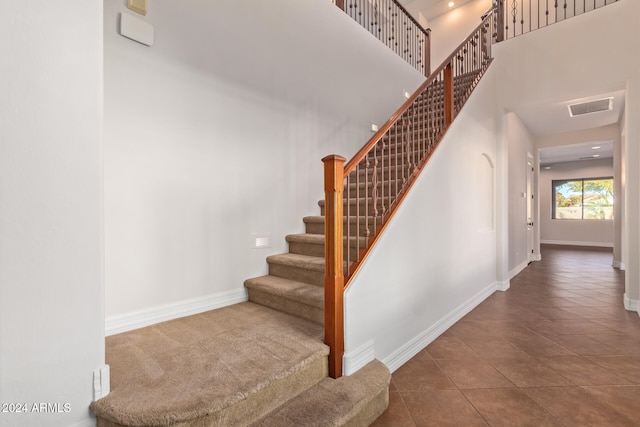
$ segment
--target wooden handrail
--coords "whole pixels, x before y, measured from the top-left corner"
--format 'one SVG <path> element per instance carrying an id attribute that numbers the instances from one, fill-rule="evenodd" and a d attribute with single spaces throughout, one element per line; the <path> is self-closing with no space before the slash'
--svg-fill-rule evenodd
<path id="1" fill-rule="evenodd" d="M 342 376 L 342 360 L 344 352 L 344 291 L 374 244 L 413 184 L 460 109 L 491 62 L 488 30 L 494 17 L 491 13 L 425 81 L 350 161 L 345 164 L 345 159 L 337 154 L 324 157 L 325 222 L 325 343 L 330 346 L 329 365 L 330 375 L 335 378 Z M 344 262 L 352 262 L 344 274 Z"/>
<path id="2" fill-rule="evenodd" d="M 441 64 L 418 88 L 401 106 L 391 117 L 372 137 L 354 156 L 354 157 L 346 163 L 344 175 L 348 175 L 355 167 L 380 140 L 409 108 L 424 91 L 438 76 L 456 56 L 458 52 L 483 26 L 489 17 L 488 15 L 479 26 L 478 25 L 468 37 L 456 47 L 456 48 Z"/>

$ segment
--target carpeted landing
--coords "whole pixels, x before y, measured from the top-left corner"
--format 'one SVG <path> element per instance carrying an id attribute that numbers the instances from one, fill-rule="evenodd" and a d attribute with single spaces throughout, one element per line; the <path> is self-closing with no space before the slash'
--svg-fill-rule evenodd
<path id="1" fill-rule="evenodd" d="M 246 302 L 108 337 L 106 343 L 106 360 L 111 369 L 111 394 L 91 404 L 98 426 L 248 426 L 367 426 L 388 407 L 389 370 L 378 361 L 372 362 L 355 374 L 335 380 L 327 377 L 327 363 L 328 347 L 322 343 L 323 327 L 311 321 L 250 302 Z"/>

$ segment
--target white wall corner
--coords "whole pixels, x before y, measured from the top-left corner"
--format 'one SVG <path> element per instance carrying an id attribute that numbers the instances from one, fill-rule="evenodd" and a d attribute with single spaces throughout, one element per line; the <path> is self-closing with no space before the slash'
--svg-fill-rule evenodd
<path id="1" fill-rule="evenodd" d="M 147 309 L 119 315 L 107 317 L 105 321 L 105 332 L 106 336 L 124 332 L 136 329 L 165 321 L 200 313 L 247 301 L 249 296 L 245 287 L 239 289 L 228 291 L 155 307 Z"/>
<path id="2" fill-rule="evenodd" d="M 622 271 L 625 271 L 626 269 L 626 265 L 621 261 L 613 259 L 612 266 L 613 267 Z"/>
<path id="3" fill-rule="evenodd" d="M 453 325 L 495 292 L 497 284 L 493 283 L 482 290 L 438 321 L 430 327 L 402 346 L 394 352 L 382 362 L 393 372 L 399 368 L 427 346 Z"/>
<path id="4" fill-rule="evenodd" d="M 93 401 L 98 400 L 106 396 L 110 393 L 110 365 L 103 365 L 103 366 L 93 371 Z"/>
<path id="5" fill-rule="evenodd" d="M 356 372 L 367 364 L 375 359 L 374 340 L 370 340 L 357 348 L 353 351 L 347 352 L 343 355 L 343 371 L 344 375 L 349 376 Z"/>
<path id="6" fill-rule="evenodd" d="M 506 291 L 510 289 L 510 280 L 505 280 L 507 281 L 497 281 L 495 284 L 495 289 L 498 291 Z"/>
<path id="7" fill-rule="evenodd" d="M 528 266 L 529 262 L 527 261 L 526 261 L 522 263 L 509 272 L 509 279 L 512 279 L 521 272 Z"/>
<path id="8" fill-rule="evenodd" d="M 638 300 L 630 299 L 625 292 L 624 297 L 624 306 L 626 310 L 634 312 L 638 312 L 640 316 L 640 301 Z"/>

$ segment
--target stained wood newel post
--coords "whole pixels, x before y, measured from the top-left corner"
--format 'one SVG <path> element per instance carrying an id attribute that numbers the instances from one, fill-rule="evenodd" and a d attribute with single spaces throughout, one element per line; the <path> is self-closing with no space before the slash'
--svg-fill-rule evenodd
<path id="1" fill-rule="evenodd" d="M 337 155 L 330 155 L 322 159 L 324 166 L 325 212 L 325 280 L 324 284 L 325 306 L 324 316 L 325 322 L 325 343 L 330 347 L 329 362 L 329 375 L 333 378 L 339 378 L 342 374 L 342 360 L 344 352 L 344 306 L 343 302 L 344 288 L 343 255 L 343 210 L 344 166 L 346 159 Z"/>
<path id="2" fill-rule="evenodd" d="M 451 61 L 446 66 L 444 73 L 444 97 L 445 119 L 445 126 L 448 127 L 452 123 L 454 116 L 454 92 L 453 71 Z"/>

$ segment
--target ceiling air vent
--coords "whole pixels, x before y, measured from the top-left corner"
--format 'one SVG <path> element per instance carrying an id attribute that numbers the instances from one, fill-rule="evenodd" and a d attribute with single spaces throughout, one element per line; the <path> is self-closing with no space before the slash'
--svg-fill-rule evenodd
<path id="1" fill-rule="evenodd" d="M 605 98 L 587 102 L 568 105 L 569 113 L 571 117 L 598 112 L 605 111 L 609 111 L 613 109 L 613 97 Z"/>

